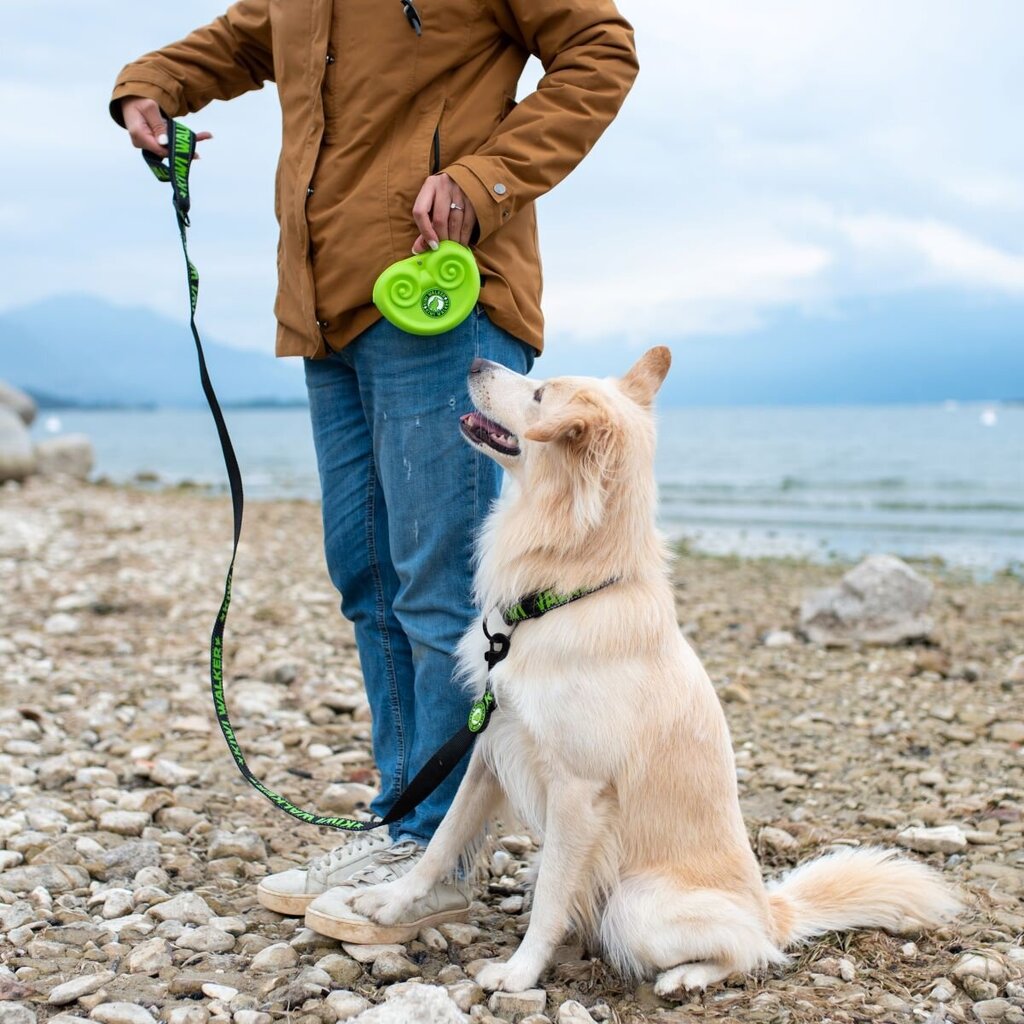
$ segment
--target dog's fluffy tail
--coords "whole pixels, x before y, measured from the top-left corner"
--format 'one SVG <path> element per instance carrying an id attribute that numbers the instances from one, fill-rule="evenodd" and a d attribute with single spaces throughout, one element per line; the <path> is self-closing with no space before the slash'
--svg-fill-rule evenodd
<path id="1" fill-rule="evenodd" d="M 782 948 L 828 931 L 856 928 L 880 928 L 895 932 L 934 927 L 954 917 L 962 904 L 934 870 L 919 862 L 898 855 L 895 851 L 869 847 L 842 849 L 799 866 L 779 881 L 768 886 L 776 943 Z"/>

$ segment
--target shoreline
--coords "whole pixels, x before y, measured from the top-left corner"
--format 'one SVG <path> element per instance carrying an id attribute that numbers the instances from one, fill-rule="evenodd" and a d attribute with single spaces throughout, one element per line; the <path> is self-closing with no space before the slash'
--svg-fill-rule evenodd
<path id="1" fill-rule="evenodd" d="M 106 998 L 152 1007 L 157 1017 L 183 1007 L 203 1008 L 201 983 L 230 985 L 243 1007 L 298 1024 L 328 1024 L 323 996 L 308 995 L 288 1009 L 288 990 L 331 968 L 331 985 L 378 1003 L 393 985 L 372 964 L 358 965 L 342 948 L 256 906 L 255 882 L 336 845 L 337 836 L 294 822 L 253 792 L 236 773 L 209 707 L 208 638 L 230 550 L 230 502 L 193 493 L 39 481 L 0 492 L 0 552 L 5 620 L 0 636 L 0 899 L 0 959 L 31 992 L 23 998 L 42 1023 L 62 1011 L 46 1001 L 51 989 L 84 971 L 107 972 Z M 741 799 L 750 837 L 768 878 L 837 844 L 898 845 L 905 829 L 949 827 L 960 837 L 947 852 L 917 852 L 967 895 L 968 911 L 949 927 L 921 936 L 890 936 L 876 930 L 827 936 L 793 954 L 792 963 L 749 978 L 733 978 L 676 1006 L 659 1001 L 648 984 L 630 989 L 570 938 L 542 982 L 551 1021 L 564 1001 L 575 998 L 599 1015 L 602 1002 L 625 1024 L 661 1021 L 911 1022 L 945 1009 L 949 1020 L 973 1020 L 986 1000 L 1014 1000 L 1024 963 L 1017 958 L 1024 929 L 1024 680 L 1013 675 L 1024 648 L 1024 581 L 1011 575 L 981 582 L 933 572 L 935 635 L 930 643 L 888 648 L 821 648 L 795 636 L 796 610 L 805 591 L 836 582 L 843 567 L 779 560 L 680 554 L 672 570 L 679 622 L 714 680 L 732 732 Z M 357 813 L 374 782 L 367 707 L 352 638 L 324 569 L 317 503 L 299 499 L 254 503 L 248 508 L 226 641 L 226 693 L 240 741 L 257 775 L 301 805 L 335 813 Z M 471 980 L 475 960 L 510 953 L 526 925 L 520 901 L 527 848 L 517 825 L 506 822 L 498 832 L 506 854 L 485 865 L 470 928 L 442 936 L 446 949 L 417 940 L 404 944 L 402 972 L 482 1003 Z M 199 929 L 158 909 L 186 892 L 204 899 L 210 920 Z M 1001 971 L 999 983 L 969 974 L 954 978 L 966 950 L 980 954 Z M 273 971 L 253 968 L 253 956 L 280 943 L 292 950 Z"/>
<path id="2" fill-rule="evenodd" d="M 830 567 L 838 571 L 850 569 L 860 561 L 860 557 L 824 549 L 819 559 L 806 553 L 792 554 L 764 554 L 716 551 L 702 548 L 697 537 L 685 534 L 674 537 L 663 529 L 670 549 L 675 557 L 727 562 L 742 561 Z M 204 483 L 192 480 L 162 482 L 157 473 L 143 472 L 128 480 L 116 481 L 102 475 L 86 482 L 85 486 L 155 495 L 189 493 L 208 500 L 227 500 L 230 496 L 227 483 Z M 981 582 L 996 578 L 1007 577 L 1024 580 L 1024 562 L 1014 559 L 997 568 L 976 568 L 950 561 L 939 555 L 916 555 L 886 548 L 886 553 L 892 554 L 921 571 L 937 573 L 945 577 L 963 578 Z M 246 506 L 279 503 L 301 505 L 319 508 L 319 499 L 300 496 L 250 496 L 246 494 Z"/>

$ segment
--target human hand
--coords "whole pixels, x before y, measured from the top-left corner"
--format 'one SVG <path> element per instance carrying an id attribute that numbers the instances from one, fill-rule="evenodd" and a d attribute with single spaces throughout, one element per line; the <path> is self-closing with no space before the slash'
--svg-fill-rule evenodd
<path id="1" fill-rule="evenodd" d="M 167 123 L 156 101 L 141 97 L 125 97 L 122 101 L 122 116 L 132 142 L 136 148 L 146 150 L 162 158 L 167 157 L 168 151 Z M 203 132 L 196 135 L 197 141 L 205 141 L 213 137 L 211 133 Z M 199 158 L 198 152 L 194 158 Z"/>
<path id="2" fill-rule="evenodd" d="M 442 172 L 427 178 L 413 206 L 413 218 L 421 233 L 412 247 L 413 254 L 420 254 L 428 248 L 436 249 L 440 241 L 449 239 L 467 246 L 477 222 L 475 211 L 472 204 L 459 187 L 447 174 Z"/>

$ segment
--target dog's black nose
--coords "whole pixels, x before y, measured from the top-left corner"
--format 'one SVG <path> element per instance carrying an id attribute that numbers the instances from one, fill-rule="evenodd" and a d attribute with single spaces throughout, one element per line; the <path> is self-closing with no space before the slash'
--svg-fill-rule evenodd
<path id="1" fill-rule="evenodd" d="M 494 366 L 494 362 L 478 357 L 473 360 L 469 373 L 474 374 L 479 373 L 486 369 Z"/>

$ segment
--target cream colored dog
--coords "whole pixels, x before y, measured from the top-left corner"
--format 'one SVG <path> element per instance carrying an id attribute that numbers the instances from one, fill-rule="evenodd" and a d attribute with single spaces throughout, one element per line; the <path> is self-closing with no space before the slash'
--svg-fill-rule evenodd
<path id="1" fill-rule="evenodd" d="M 454 866 L 506 797 L 515 811 L 544 840 L 528 932 L 510 960 L 484 967 L 477 979 L 484 988 L 517 991 L 533 987 L 572 925 L 623 974 L 634 979 L 657 974 L 656 991 L 666 997 L 783 960 L 786 947 L 824 931 L 866 926 L 898 930 L 933 926 L 957 913 L 958 902 L 929 867 L 878 848 L 841 850 L 799 867 L 780 882 L 765 886 L 741 816 L 729 730 L 711 682 L 677 625 L 666 551 L 655 527 L 654 428 L 650 405 L 670 366 L 669 350 L 655 347 L 620 380 L 561 378 L 541 384 L 479 359 L 470 373 L 470 393 L 479 412 L 463 418 L 463 432 L 472 444 L 506 468 L 511 479 L 482 532 L 476 586 L 478 607 L 489 611 L 492 630 L 502 624 L 495 610 L 513 606 L 521 596 L 546 588 L 565 593 L 614 579 L 614 584 L 516 627 L 509 656 L 491 673 L 498 708 L 472 753 L 470 767 L 448 814 L 419 864 L 402 879 L 355 897 L 355 910 L 383 924 L 392 924 Z M 460 647 L 463 670 L 477 697 L 484 691 L 486 643 L 478 623 Z"/>

